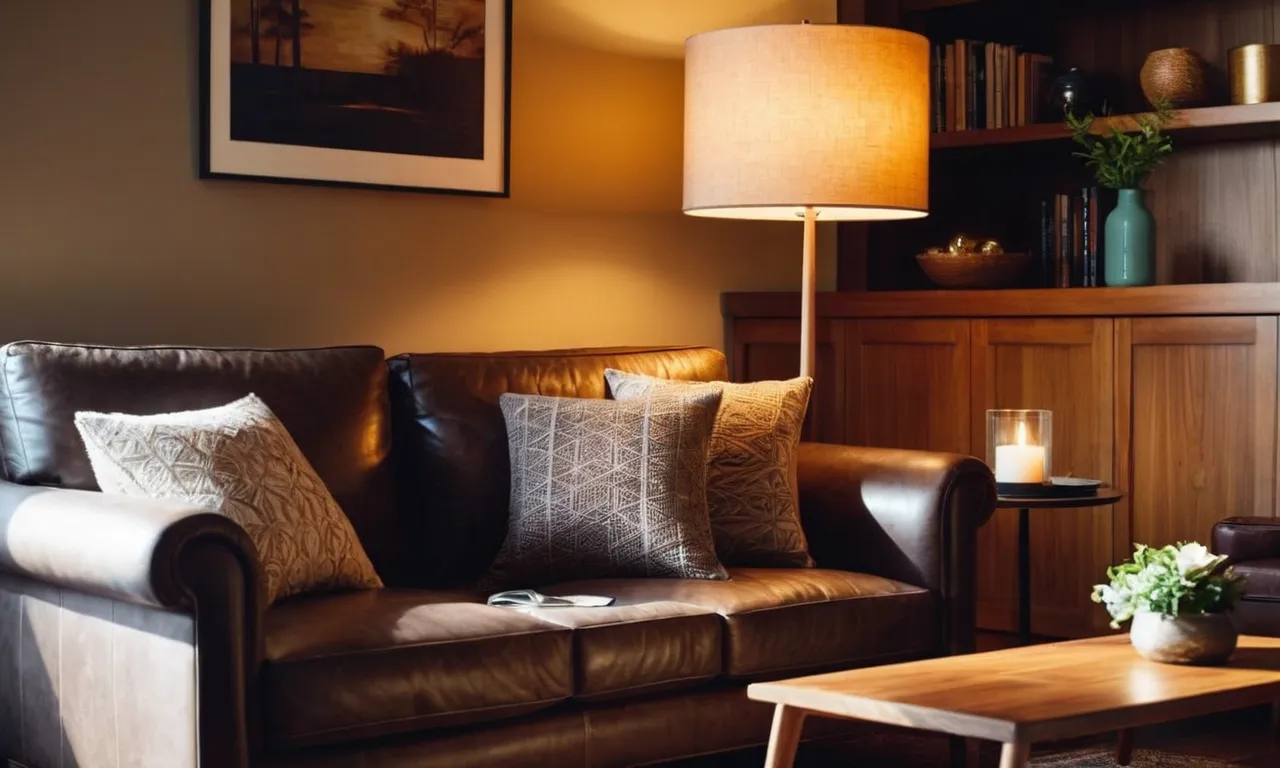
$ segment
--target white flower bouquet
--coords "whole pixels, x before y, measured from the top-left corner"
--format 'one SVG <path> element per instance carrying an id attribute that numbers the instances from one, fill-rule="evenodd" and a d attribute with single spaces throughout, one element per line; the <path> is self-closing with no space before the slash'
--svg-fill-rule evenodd
<path id="1" fill-rule="evenodd" d="M 1112 619 L 1111 626 L 1117 629 L 1141 610 L 1172 618 L 1189 614 L 1224 613 L 1233 607 L 1242 594 L 1243 580 L 1228 568 L 1222 568 L 1227 557 L 1210 553 L 1206 547 L 1196 542 L 1158 548 L 1137 544 L 1132 561 L 1108 568 L 1107 575 L 1110 583 L 1095 585 L 1092 595 L 1093 601 L 1104 605 Z"/>

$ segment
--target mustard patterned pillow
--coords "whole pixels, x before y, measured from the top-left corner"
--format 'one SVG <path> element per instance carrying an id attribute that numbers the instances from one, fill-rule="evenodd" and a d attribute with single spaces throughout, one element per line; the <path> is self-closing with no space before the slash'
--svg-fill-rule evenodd
<path id="1" fill-rule="evenodd" d="M 711 437 L 707 471 L 708 506 L 717 553 L 723 564 L 737 566 L 812 567 L 798 506 L 797 451 L 812 386 L 812 378 L 746 383 L 672 381 L 609 369 L 605 374 L 612 395 L 620 400 L 672 392 L 719 392 L 722 396 Z"/>

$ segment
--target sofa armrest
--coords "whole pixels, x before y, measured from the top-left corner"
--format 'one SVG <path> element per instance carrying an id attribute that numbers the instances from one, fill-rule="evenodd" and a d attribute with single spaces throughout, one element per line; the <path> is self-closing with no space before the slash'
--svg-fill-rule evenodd
<path id="1" fill-rule="evenodd" d="M 224 516 L 188 505 L 86 491 L 20 485 L 0 481 L 0 571 L 92 595 L 157 607 L 174 607 L 190 603 L 179 565 L 180 552 L 197 539 L 217 539 L 240 554 L 247 563 L 254 560 L 252 546 L 242 528 Z"/>
<path id="2" fill-rule="evenodd" d="M 1228 556 L 1228 563 L 1265 559 L 1280 558 L 1280 519 L 1265 517 L 1229 517 L 1218 522 L 1213 528 L 1211 545 L 1213 553 Z"/>
<path id="3" fill-rule="evenodd" d="M 798 469 L 801 517 L 811 551 L 819 567 L 866 572 L 929 589 L 938 595 L 940 623 L 939 648 L 951 654 L 973 651 L 976 607 L 976 533 L 994 512 L 996 501 L 995 481 L 987 465 L 971 457 L 942 453 L 808 443 L 800 445 Z"/>
<path id="4" fill-rule="evenodd" d="M 189 505 L 75 490 L 24 486 L 0 481 L 0 756 L 36 766 L 43 756 L 73 749 L 84 764 L 95 764 L 106 745 L 121 758 L 185 768 L 196 764 L 244 768 L 258 739 L 254 689 L 261 654 L 265 584 L 253 546 L 242 528 L 228 518 Z M 60 728 L 61 713 L 89 711 L 106 703 L 102 716 L 76 729 Z M 110 674 L 50 674 L 46 670 L 95 670 L 107 666 Z M 29 640 L 5 643 L 6 625 Z M 117 679 L 132 681 L 128 694 L 115 689 Z M 12 744 L 2 734 L 25 734 Z M 19 695 L 23 689 L 45 691 L 40 695 Z"/>

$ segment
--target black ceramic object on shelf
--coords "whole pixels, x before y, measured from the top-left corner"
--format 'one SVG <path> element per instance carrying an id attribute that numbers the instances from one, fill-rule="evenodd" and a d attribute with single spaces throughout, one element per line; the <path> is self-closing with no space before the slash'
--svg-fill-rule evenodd
<path id="1" fill-rule="evenodd" d="M 1078 68 L 1072 67 L 1052 80 L 1046 90 L 1041 121 L 1054 122 L 1063 120 L 1067 109 L 1077 116 L 1082 116 L 1089 111 L 1097 111 L 1096 95 L 1094 86 L 1089 77 Z"/>

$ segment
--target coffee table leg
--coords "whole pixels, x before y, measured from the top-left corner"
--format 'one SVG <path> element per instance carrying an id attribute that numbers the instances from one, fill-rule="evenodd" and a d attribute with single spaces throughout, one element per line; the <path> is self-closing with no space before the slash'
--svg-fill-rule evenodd
<path id="1" fill-rule="evenodd" d="M 1019 743 L 1007 743 L 1003 744 L 1001 755 L 1000 768 L 1025 768 L 1028 766 L 1030 757 L 1030 743 L 1021 742 Z"/>
<path id="2" fill-rule="evenodd" d="M 1120 766 L 1129 766 L 1131 761 L 1134 744 L 1134 739 L 1135 733 L 1134 729 L 1123 729 L 1118 733 L 1116 753 L 1116 763 Z"/>
<path id="3" fill-rule="evenodd" d="M 780 704 L 776 706 L 765 762 L 765 768 L 792 768 L 800 739 L 805 716 L 804 711 Z"/>
<path id="4" fill-rule="evenodd" d="M 1029 645 L 1031 641 L 1031 583 L 1029 509 L 1023 508 L 1019 510 L 1018 531 L 1018 571 L 1019 593 L 1019 640 L 1022 645 Z"/>

